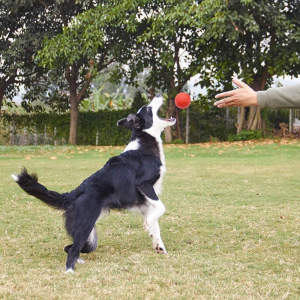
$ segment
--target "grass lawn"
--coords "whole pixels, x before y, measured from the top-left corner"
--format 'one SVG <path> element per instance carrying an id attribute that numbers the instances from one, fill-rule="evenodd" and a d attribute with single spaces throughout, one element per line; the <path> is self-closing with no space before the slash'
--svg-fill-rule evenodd
<path id="1" fill-rule="evenodd" d="M 24 193 L 11 179 L 10 174 L 18 172 L 23 165 L 31 172 L 38 172 L 40 182 L 50 189 L 60 192 L 69 191 L 79 185 L 83 179 L 103 166 L 107 159 L 122 152 L 122 147 L 0 147 L 0 298 L 7 299 L 300 299 L 300 262 L 299 258 L 300 230 L 300 142 L 276 141 L 201 144 L 197 145 L 165 145 L 167 169 L 161 198 L 168 210 L 160 220 L 162 238 L 169 253 L 165 255 L 158 255 L 151 247 L 150 239 L 143 229 L 141 216 L 126 212 L 112 211 L 110 215 L 98 221 L 97 226 L 99 245 L 96 252 L 80 255 L 87 263 L 77 266 L 74 274 L 65 274 L 66 255 L 62 250 L 71 241 L 65 232 L 62 213 L 45 205 L 40 201 Z"/>

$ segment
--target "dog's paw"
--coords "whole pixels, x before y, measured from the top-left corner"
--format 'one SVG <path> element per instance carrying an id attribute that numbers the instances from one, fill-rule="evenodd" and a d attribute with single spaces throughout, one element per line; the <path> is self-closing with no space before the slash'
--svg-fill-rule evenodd
<path id="1" fill-rule="evenodd" d="M 156 248 L 156 252 L 159 254 L 167 254 L 166 248 L 165 250 L 164 248 L 159 246 L 159 244 L 157 244 L 155 250 Z"/>
<path id="2" fill-rule="evenodd" d="M 82 264 L 86 263 L 85 262 L 83 259 L 79 258 L 77 259 L 77 263 Z"/>
<path id="3" fill-rule="evenodd" d="M 74 273 L 74 269 L 70 268 L 66 270 L 66 273 Z"/>

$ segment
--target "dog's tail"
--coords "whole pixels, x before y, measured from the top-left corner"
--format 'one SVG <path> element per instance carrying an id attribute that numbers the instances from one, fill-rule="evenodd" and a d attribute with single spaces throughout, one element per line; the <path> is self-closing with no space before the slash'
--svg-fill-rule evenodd
<path id="1" fill-rule="evenodd" d="M 24 191 L 33 196 L 39 199 L 45 203 L 49 205 L 58 209 L 66 210 L 69 205 L 71 201 L 70 197 L 68 193 L 60 194 L 54 191 L 50 191 L 44 186 L 38 183 L 38 179 L 36 174 L 29 175 L 26 168 L 22 168 L 21 174 L 17 175 L 11 175 L 14 180 Z"/>

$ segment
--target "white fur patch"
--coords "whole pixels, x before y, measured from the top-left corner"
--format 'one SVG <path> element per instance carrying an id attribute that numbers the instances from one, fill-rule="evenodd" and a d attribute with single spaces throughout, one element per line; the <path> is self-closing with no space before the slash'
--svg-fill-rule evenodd
<path id="1" fill-rule="evenodd" d="M 11 174 L 12 179 L 16 182 L 18 182 L 19 179 L 17 175 Z"/>
<path id="2" fill-rule="evenodd" d="M 82 264 L 86 263 L 85 262 L 83 259 L 79 258 L 77 259 L 77 263 Z"/>
<path id="3" fill-rule="evenodd" d="M 152 207 L 152 209 L 148 210 L 152 212 L 145 218 L 144 224 L 144 227 L 146 231 L 149 231 L 150 229 L 157 220 L 163 215 L 165 211 L 165 207 L 161 200 L 153 200 L 147 197 L 146 197 L 148 202 L 149 202 Z"/>
<path id="4" fill-rule="evenodd" d="M 137 150 L 139 147 L 139 142 L 136 138 L 136 140 L 131 141 L 126 147 L 124 151 L 122 152 L 125 152 L 131 150 Z"/>
<path id="5" fill-rule="evenodd" d="M 95 240 L 97 236 L 95 230 L 95 228 L 93 228 L 87 240 L 88 242 L 94 245 L 97 241 Z"/>
<path id="6" fill-rule="evenodd" d="M 74 273 L 74 270 L 71 268 L 70 268 L 66 270 L 66 273 Z"/>
<path id="7" fill-rule="evenodd" d="M 162 188 L 163 177 L 166 171 L 166 169 L 164 165 L 163 164 L 160 168 L 160 177 L 156 182 L 153 187 L 157 196 L 159 196 L 161 194 Z"/>

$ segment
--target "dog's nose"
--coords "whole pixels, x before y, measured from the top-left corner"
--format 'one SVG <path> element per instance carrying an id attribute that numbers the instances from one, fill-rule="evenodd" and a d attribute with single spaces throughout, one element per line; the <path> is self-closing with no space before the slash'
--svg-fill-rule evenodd
<path id="1" fill-rule="evenodd" d="M 162 95 L 158 94 L 155 96 L 156 98 L 161 97 L 161 96 Z"/>

